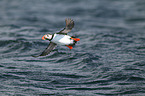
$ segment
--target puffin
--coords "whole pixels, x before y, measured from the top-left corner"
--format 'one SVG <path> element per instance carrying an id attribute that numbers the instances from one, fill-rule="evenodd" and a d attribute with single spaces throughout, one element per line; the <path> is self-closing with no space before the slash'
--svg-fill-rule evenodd
<path id="1" fill-rule="evenodd" d="M 71 31 L 74 26 L 74 21 L 72 19 L 68 18 L 66 18 L 65 21 L 66 25 L 65 28 L 64 28 L 60 31 L 57 33 L 51 34 L 47 34 L 42 37 L 42 40 L 49 40 L 50 42 L 46 49 L 39 55 L 35 56 L 32 57 L 34 57 L 45 56 L 49 54 L 53 49 L 56 49 L 54 48 L 58 45 L 62 45 L 66 46 L 70 49 L 74 48 L 72 47 L 78 42 L 76 41 L 80 41 L 80 39 L 75 37 L 76 36 L 70 36 L 66 34 Z"/>

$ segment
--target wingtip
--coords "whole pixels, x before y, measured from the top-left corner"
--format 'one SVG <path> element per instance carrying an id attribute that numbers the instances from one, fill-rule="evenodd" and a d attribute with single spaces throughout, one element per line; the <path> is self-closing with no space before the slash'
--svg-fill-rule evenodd
<path id="1" fill-rule="evenodd" d="M 31 56 L 36 58 L 37 57 L 42 57 L 47 55 L 41 55 L 43 54 L 39 55 L 31 55 Z"/>
<path id="2" fill-rule="evenodd" d="M 39 57 L 39 55 L 30 55 L 33 57 Z"/>
<path id="3" fill-rule="evenodd" d="M 69 18 L 67 18 L 65 19 L 66 25 L 66 26 L 68 29 L 72 29 L 74 27 L 74 23 L 73 19 Z"/>

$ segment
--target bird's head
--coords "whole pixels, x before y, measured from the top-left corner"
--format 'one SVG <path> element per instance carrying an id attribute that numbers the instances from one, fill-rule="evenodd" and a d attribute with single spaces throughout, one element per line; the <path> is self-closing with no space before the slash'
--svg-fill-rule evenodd
<path id="1" fill-rule="evenodd" d="M 51 40 L 52 39 L 52 35 L 51 34 L 47 34 L 43 36 L 42 39 L 43 40 Z"/>

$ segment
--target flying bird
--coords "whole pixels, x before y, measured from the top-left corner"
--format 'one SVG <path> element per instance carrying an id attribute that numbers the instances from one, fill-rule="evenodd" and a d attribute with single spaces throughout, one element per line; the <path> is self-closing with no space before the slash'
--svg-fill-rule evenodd
<path id="1" fill-rule="evenodd" d="M 68 18 L 66 19 L 65 20 L 66 25 L 64 29 L 57 33 L 51 34 L 47 34 L 42 37 L 42 40 L 49 40 L 50 42 L 48 46 L 41 54 L 37 56 L 32 56 L 34 57 L 45 56 L 49 54 L 57 45 L 64 45 L 68 47 L 70 49 L 74 48 L 73 47 L 76 43 L 76 42 L 80 40 L 80 39 L 73 36 L 70 36 L 66 34 L 71 31 L 74 26 L 74 21 L 71 19 Z"/>

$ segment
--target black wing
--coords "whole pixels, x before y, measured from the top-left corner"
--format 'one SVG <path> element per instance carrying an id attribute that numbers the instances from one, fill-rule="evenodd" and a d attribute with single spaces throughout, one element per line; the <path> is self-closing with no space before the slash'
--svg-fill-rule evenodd
<path id="1" fill-rule="evenodd" d="M 69 18 L 65 19 L 66 24 L 65 28 L 58 33 L 59 34 L 66 34 L 71 31 L 74 26 L 74 21 L 71 19 L 67 19 Z"/>
<path id="2" fill-rule="evenodd" d="M 32 56 L 34 57 L 45 56 L 49 54 L 56 46 L 58 44 L 56 44 L 52 42 L 50 42 L 48 46 L 41 54 L 37 56 Z"/>

